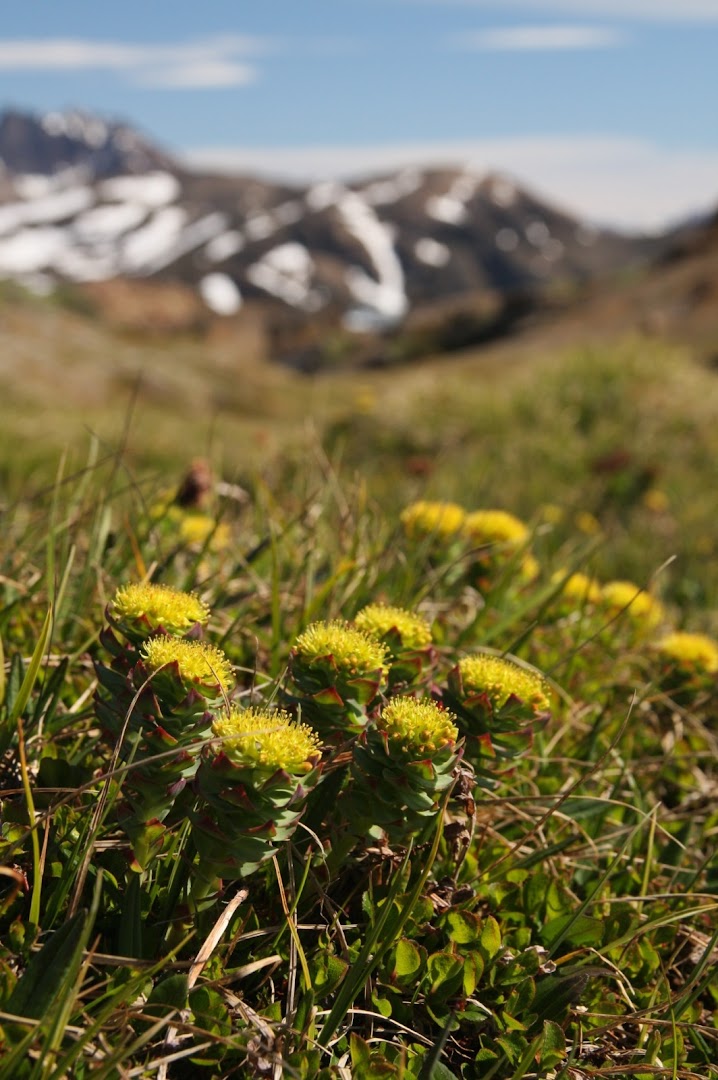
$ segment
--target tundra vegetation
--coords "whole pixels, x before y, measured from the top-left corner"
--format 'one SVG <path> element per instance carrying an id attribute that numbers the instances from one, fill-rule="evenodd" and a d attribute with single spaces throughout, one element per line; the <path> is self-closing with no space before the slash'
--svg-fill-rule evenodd
<path id="1" fill-rule="evenodd" d="M 7 467 L 0 591 L 2 777 L 0 1010 L 2 1078 L 226 1077 L 375 1078 L 706 1078 L 717 1075 L 718 927 L 715 548 L 713 373 L 676 354 L 635 343 L 492 380 L 419 372 L 400 409 L 394 382 L 338 380 L 344 401 L 319 432 L 233 470 L 227 444 L 215 464 L 232 482 L 205 491 L 201 507 L 174 499 L 192 424 L 184 418 L 168 483 L 166 444 L 157 459 L 91 439 L 87 456 L 58 459 L 52 480 L 12 459 Z"/>

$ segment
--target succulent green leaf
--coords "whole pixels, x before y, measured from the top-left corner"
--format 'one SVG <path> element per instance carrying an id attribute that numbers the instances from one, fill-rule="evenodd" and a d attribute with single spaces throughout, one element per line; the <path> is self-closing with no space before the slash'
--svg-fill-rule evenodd
<path id="1" fill-rule="evenodd" d="M 543 1024 L 542 1040 L 536 1056 L 537 1062 L 545 1069 L 559 1064 L 566 1055 L 566 1047 L 564 1033 L 560 1026 L 553 1021 L 545 1020 Z"/>
<path id="2" fill-rule="evenodd" d="M 502 947 L 501 932 L 498 923 L 495 918 L 489 916 L 484 922 L 481 932 L 480 943 L 482 948 L 490 960 L 497 956 Z"/>
<path id="3" fill-rule="evenodd" d="M 401 938 L 398 942 L 395 950 L 394 961 L 393 979 L 400 985 L 417 979 L 424 962 L 424 950 L 409 939 Z"/>
<path id="4" fill-rule="evenodd" d="M 87 912 L 82 911 L 77 913 L 54 932 L 38 953 L 34 954 L 23 974 L 16 984 L 5 1006 L 7 1012 L 32 1019 L 42 1019 L 50 1008 L 63 988 L 77 958 L 77 950 L 83 939 Z"/>
<path id="5" fill-rule="evenodd" d="M 188 998 L 188 982 L 186 973 L 171 974 L 157 983 L 152 990 L 144 1008 L 146 1012 L 153 1016 L 164 1016 L 169 1009 L 180 1010 L 187 1008 Z"/>

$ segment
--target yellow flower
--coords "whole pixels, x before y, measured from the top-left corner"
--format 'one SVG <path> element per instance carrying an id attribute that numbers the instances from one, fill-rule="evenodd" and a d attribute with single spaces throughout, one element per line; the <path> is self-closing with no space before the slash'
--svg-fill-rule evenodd
<path id="1" fill-rule="evenodd" d="M 464 694 L 486 694 L 494 711 L 499 711 L 512 695 L 532 707 L 534 712 L 546 711 L 550 706 L 549 692 L 545 681 L 539 673 L 521 666 L 504 658 L 488 654 L 478 654 L 461 659 L 458 665 Z"/>
<path id="2" fill-rule="evenodd" d="M 443 709 L 429 698 L 419 700 L 409 697 L 398 697 L 391 700 L 382 710 L 377 722 L 377 727 L 386 733 L 389 739 L 398 743 L 415 753 L 430 754 L 439 750 L 446 745 L 455 743 L 458 736 L 458 729 L 454 721 L 456 719 L 452 713 Z"/>
<path id="3" fill-rule="evenodd" d="M 328 622 L 318 622 L 310 625 L 297 639 L 294 646 L 294 656 L 306 665 L 321 664 L 326 658 L 331 656 L 337 669 L 347 675 L 362 675 L 387 670 L 387 649 L 385 645 L 372 639 L 368 634 L 346 622 L 336 620 Z"/>
<path id="4" fill-rule="evenodd" d="M 527 582 L 533 582 L 538 578 L 540 571 L 540 565 L 538 561 L 532 553 L 528 552 L 521 558 L 520 573 L 522 579 Z"/>
<path id="5" fill-rule="evenodd" d="M 375 640 L 383 640 L 393 632 L 398 633 L 403 649 L 422 649 L 432 642 L 431 628 L 428 622 L 421 616 L 401 608 L 382 604 L 370 604 L 359 612 L 355 618 L 355 625 Z"/>
<path id="6" fill-rule="evenodd" d="M 493 509 L 474 511 L 466 515 L 463 527 L 464 534 L 476 543 L 485 543 L 498 544 L 514 550 L 523 545 L 529 537 L 529 531 L 526 525 L 518 518 L 506 511 Z"/>
<path id="7" fill-rule="evenodd" d="M 581 511 L 575 515 L 575 524 L 580 531 L 587 535 L 598 535 L 601 531 L 601 526 L 599 520 L 591 513 L 587 511 Z"/>
<path id="8" fill-rule="evenodd" d="M 212 725 L 213 734 L 222 739 L 224 751 L 233 762 L 256 767 L 274 772 L 281 769 L 290 774 L 304 774 L 311 770 L 321 754 L 322 746 L 318 735 L 307 725 L 295 722 L 286 711 L 249 708 L 244 711 L 232 706 L 229 715 L 217 718 Z"/>
<path id="9" fill-rule="evenodd" d="M 564 571 L 558 570 L 551 579 L 558 584 L 561 580 L 565 578 L 562 588 L 561 593 L 562 597 L 579 605 L 596 604 L 602 600 L 602 589 L 596 580 L 580 572 L 573 573 L 566 578 Z"/>
<path id="10" fill-rule="evenodd" d="M 561 523 L 565 517 L 565 511 L 560 505 L 548 503 L 541 506 L 541 516 L 543 520 L 549 524 L 555 525 Z"/>
<path id="11" fill-rule="evenodd" d="M 623 580 L 618 580 L 605 583 L 601 591 L 603 604 L 616 613 L 625 612 L 634 622 L 647 628 L 654 628 L 664 620 L 665 614 L 663 607 L 653 596 L 632 582 Z"/>
<path id="12" fill-rule="evenodd" d="M 141 652 L 146 667 L 152 672 L 158 672 L 164 667 L 176 663 L 182 683 L 199 687 L 218 686 L 227 693 L 234 682 L 231 663 L 225 653 L 216 646 L 203 642 L 179 639 L 164 635 L 160 635 L 152 638 L 143 645 Z"/>
<path id="13" fill-rule="evenodd" d="M 401 521 L 409 538 L 435 537 L 441 540 L 451 539 L 461 530 L 465 517 L 465 511 L 457 503 L 419 500 L 409 505 L 401 513 Z"/>
<path id="14" fill-rule="evenodd" d="M 161 627 L 168 634 L 183 635 L 197 624 L 206 625 L 210 615 L 208 606 L 194 594 L 186 593 L 161 584 L 141 583 L 127 585 L 119 588 L 109 606 L 109 617 L 131 636 L 147 637 Z"/>
<path id="15" fill-rule="evenodd" d="M 181 540 L 186 544 L 201 547 L 209 540 L 209 547 L 215 551 L 225 550 L 229 545 L 231 534 L 229 526 L 226 522 L 218 522 L 209 515 L 197 512 L 184 514 L 179 523 L 179 532 Z"/>
<path id="16" fill-rule="evenodd" d="M 650 511 L 657 514 L 666 513 L 670 507 L 669 499 L 665 492 L 657 488 L 649 488 L 643 495 L 642 500 L 644 507 Z"/>
<path id="17" fill-rule="evenodd" d="M 700 633 L 694 633 L 677 631 L 668 634 L 656 643 L 656 648 L 665 659 L 673 661 L 682 666 L 696 668 L 709 673 L 718 672 L 718 643 L 708 636 Z"/>

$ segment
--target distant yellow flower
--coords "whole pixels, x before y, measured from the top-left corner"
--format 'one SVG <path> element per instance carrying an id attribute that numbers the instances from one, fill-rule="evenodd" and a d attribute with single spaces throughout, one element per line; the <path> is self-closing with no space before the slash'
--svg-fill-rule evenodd
<path id="1" fill-rule="evenodd" d="M 492 509 L 480 509 L 467 514 L 463 526 L 463 533 L 474 542 L 498 544 L 513 549 L 520 547 L 527 541 L 529 534 L 527 526 L 519 519 L 507 511 Z"/>
<path id="2" fill-rule="evenodd" d="M 602 591 L 598 581 L 580 572 L 576 572 L 565 578 L 566 572 L 558 570 L 551 579 L 557 584 L 565 577 L 561 592 L 562 597 L 579 605 L 596 604 L 602 600 Z"/>
<path id="3" fill-rule="evenodd" d="M 354 407 L 356 412 L 362 414 L 368 414 L 375 410 L 377 400 L 376 395 L 370 387 L 362 387 L 356 394 L 354 400 Z"/>
<path id="4" fill-rule="evenodd" d="M 648 629 L 658 626 L 665 618 L 665 612 L 660 602 L 633 582 L 621 580 L 607 582 L 602 588 L 601 593 L 602 603 L 611 610 L 617 613 L 625 611 L 634 623 L 641 625 Z"/>
<path id="5" fill-rule="evenodd" d="M 521 560 L 520 571 L 520 575 L 523 580 L 527 582 L 533 582 L 538 578 L 540 571 L 540 564 L 536 558 L 532 553 L 528 552 L 523 555 Z"/>
<path id="6" fill-rule="evenodd" d="M 667 512 L 670 507 L 669 499 L 665 492 L 656 488 L 650 488 L 643 494 L 642 501 L 643 505 L 651 512 L 659 514 Z"/>
<path id="7" fill-rule="evenodd" d="M 377 721 L 377 727 L 386 733 L 389 739 L 416 753 L 430 754 L 439 750 L 446 745 L 455 743 L 458 736 L 458 729 L 455 723 L 455 716 L 450 712 L 441 708 L 429 698 L 419 700 L 409 697 L 395 697 L 383 708 Z"/>
<path id="8" fill-rule="evenodd" d="M 209 539 L 209 545 L 212 550 L 218 551 L 226 549 L 229 545 L 231 537 L 231 530 L 226 522 L 218 522 L 210 516 L 202 513 L 184 513 L 179 522 L 179 534 L 182 541 L 188 545 L 202 547 Z"/>
<path id="9" fill-rule="evenodd" d="M 384 644 L 376 641 L 363 631 L 345 622 L 337 620 L 328 622 L 318 622 L 310 625 L 296 640 L 293 651 L 296 658 L 306 665 L 322 664 L 330 655 L 337 669 L 349 676 L 369 674 L 380 670 L 385 671 L 387 667 L 387 649 Z"/>
<path id="10" fill-rule="evenodd" d="M 109 606 L 110 617 L 126 632 L 132 636 L 146 637 L 161 627 L 167 634 L 183 635 L 197 624 L 206 625 L 210 615 L 208 606 L 194 594 L 186 593 L 161 584 L 144 583 L 127 585 L 119 588 Z"/>
<path id="11" fill-rule="evenodd" d="M 215 646 L 204 642 L 185 640 L 163 635 L 159 635 L 148 640 L 143 646 L 141 651 L 144 662 L 149 671 L 158 672 L 167 666 L 176 663 L 182 683 L 188 687 L 192 685 L 198 688 L 219 686 L 224 692 L 228 692 L 233 683 L 233 673 L 231 664 L 225 653 Z"/>
<path id="12" fill-rule="evenodd" d="M 541 508 L 541 516 L 543 520 L 550 524 L 559 524 L 565 517 L 565 510 L 558 504 L 544 504 Z"/>
<path id="13" fill-rule="evenodd" d="M 453 538 L 461 530 L 465 517 L 465 510 L 456 503 L 448 502 L 435 502 L 422 500 L 409 504 L 401 514 L 401 520 L 408 538 L 418 538 L 432 536 L 442 540 Z"/>
<path id="14" fill-rule="evenodd" d="M 601 531 L 601 525 L 598 519 L 591 513 L 587 511 L 581 511 L 575 515 L 575 523 L 577 528 L 586 535 L 598 535 Z"/>
<path id="15" fill-rule="evenodd" d="M 428 622 L 421 616 L 401 608 L 382 604 L 370 604 L 357 614 L 354 621 L 356 626 L 375 640 L 384 640 L 394 631 L 400 638 L 402 647 L 408 649 L 420 649 L 430 644 L 432 640 L 431 628 Z"/>
<path id="16" fill-rule="evenodd" d="M 243 711 L 233 706 L 229 714 L 218 718 L 212 723 L 213 734 L 222 739 L 222 748 L 229 758 L 237 764 L 252 766 L 273 772 L 281 769 L 290 774 L 297 775 L 305 774 L 313 768 L 321 754 L 322 746 L 318 735 L 308 725 L 295 722 L 286 711 L 249 708 Z"/>
<path id="17" fill-rule="evenodd" d="M 668 634 L 656 643 L 656 648 L 663 657 L 682 666 L 699 669 L 708 673 L 718 672 L 718 644 L 715 640 L 704 634 L 676 631 Z"/>
<path id="18" fill-rule="evenodd" d="M 486 694 L 495 712 L 500 710 L 507 702 L 513 695 L 532 707 L 534 712 L 546 711 L 550 706 L 548 687 L 540 674 L 501 657 L 487 654 L 477 654 L 460 659 L 458 666 L 464 694 Z"/>

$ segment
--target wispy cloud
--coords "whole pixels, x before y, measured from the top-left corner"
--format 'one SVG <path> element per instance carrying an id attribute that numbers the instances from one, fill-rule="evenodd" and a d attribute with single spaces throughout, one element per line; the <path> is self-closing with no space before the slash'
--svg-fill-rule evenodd
<path id="1" fill-rule="evenodd" d="M 486 51 L 542 51 L 596 49 L 617 47 L 625 43 L 626 36 L 614 28 L 583 25 L 522 25 L 506 27 L 496 27 L 464 34 L 451 40 L 457 48 Z"/>
<path id="2" fill-rule="evenodd" d="M 558 14 L 569 14 L 575 17 L 619 17 L 626 20 L 638 19 L 689 23 L 718 21 L 718 0 L 399 0 L 404 3 L 419 3 L 441 6 L 463 6 L 506 14 L 507 10 L 529 10 L 543 16 L 552 16 Z"/>
<path id="3" fill-rule="evenodd" d="M 633 230 L 657 230 L 699 210 L 714 207 L 718 201 L 718 151 L 678 150 L 635 138 L 607 136 L 527 136 L 451 142 L 432 142 L 385 146 L 310 146 L 302 148 L 204 148 L 185 153 L 189 165 L 239 173 L 250 172 L 302 183 L 318 179 L 362 177 L 404 167 L 462 166 L 480 171 L 507 171 L 549 199 L 592 221 Z"/>
<path id="4" fill-rule="evenodd" d="M 237 35 L 223 35 L 216 37 L 182 43 L 146 45 L 71 38 L 22 39 L 18 40 L 0 39 L 0 71 L 32 71 L 75 72 L 79 70 L 111 70 L 135 85 L 174 89 L 193 89 L 238 86 L 253 82 L 257 76 L 256 66 L 247 59 L 270 49 L 269 43 L 260 39 Z"/>

